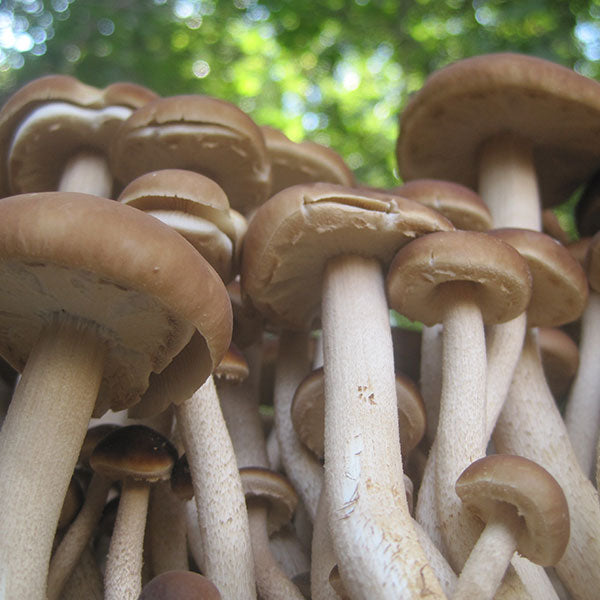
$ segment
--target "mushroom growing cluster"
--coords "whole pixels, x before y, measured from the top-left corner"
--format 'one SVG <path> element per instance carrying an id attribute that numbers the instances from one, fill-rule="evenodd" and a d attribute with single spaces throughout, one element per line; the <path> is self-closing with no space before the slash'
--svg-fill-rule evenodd
<path id="1" fill-rule="evenodd" d="M 563 67 L 528 55 L 496 54 L 461 60 L 431 75 L 401 113 L 396 155 L 403 186 L 385 190 L 362 185 L 341 156 L 331 148 L 306 140 L 298 143 L 225 100 L 201 95 L 162 97 L 139 85 L 116 83 L 101 90 L 64 76 L 46 76 L 23 87 L 0 110 L 0 424 L 0 598 L 34 600 L 80 598 L 222 598 L 226 600 L 444 599 L 595 600 L 600 588 L 600 504 L 596 483 L 600 388 L 595 367 L 599 248 L 594 199 L 600 165 L 600 84 Z M 574 249 L 548 211 L 587 183 L 579 230 L 592 241 Z M 393 325 L 392 309 L 418 325 L 411 332 Z M 68 490 L 80 491 L 73 505 Z"/>

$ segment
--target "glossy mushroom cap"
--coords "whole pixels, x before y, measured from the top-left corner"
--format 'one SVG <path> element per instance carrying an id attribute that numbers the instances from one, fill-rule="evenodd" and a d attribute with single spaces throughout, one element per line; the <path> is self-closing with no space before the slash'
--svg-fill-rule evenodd
<path id="1" fill-rule="evenodd" d="M 525 229 L 511 228 L 494 229 L 489 234 L 514 247 L 528 263 L 532 276 L 533 286 L 531 300 L 527 309 L 528 323 L 530 327 L 543 326 L 554 327 L 572 322 L 580 317 L 587 303 L 588 287 L 585 272 L 565 247 L 553 238 L 543 233 Z"/>
<path id="2" fill-rule="evenodd" d="M 298 184 L 316 182 L 328 182 L 352 187 L 355 182 L 353 174 L 340 155 L 326 146 L 309 141 L 297 142 L 292 141 L 282 132 L 272 127 L 262 125 L 261 130 L 263 134 L 271 163 L 272 177 L 271 187 L 269 197 L 286 188 Z"/>
<path id="3" fill-rule="evenodd" d="M 242 352 L 232 343 L 225 355 L 219 364 L 215 369 L 213 374 L 216 380 L 221 380 L 233 383 L 240 383 L 248 377 L 249 373 L 249 366 Z"/>
<path id="4" fill-rule="evenodd" d="M 217 588 L 209 579 L 198 573 L 190 571 L 178 571 L 174 570 L 161 573 L 148 582 L 143 588 L 138 600 L 221 600 L 221 595 Z"/>
<path id="5" fill-rule="evenodd" d="M 596 142 L 600 133 L 600 84 L 569 69 L 539 58 L 509 53 L 500 53 L 474 57 L 458 61 L 432 74 L 419 92 L 413 95 L 401 116 L 397 153 L 401 176 L 405 181 L 430 177 L 458 182 L 473 189 L 478 187 L 478 166 L 482 145 L 488 140 L 500 134 L 512 134 L 525 139 L 533 144 L 533 154 L 543 205 L 553 206 L 563 202 L 580 184 L 591 176 L 600 162 L 600 148 Z"/>
<path id="6" fill-rule="evenodd" d="M 433 233 L 409 243 L 397 253 L 389 269 L 387 280 L 388 295 L 391 307 L 412 320 L 420 321 L 429 326 L 442 322 L 448 297 L 440 293 L 443 286 L 458 282 L 471 282 L 475 291 L 484 323 L 501 323 L 516 317 L 527 308 L 531 293 L 531 277 L 525 261 L 512 247 L 484 233 L 478 232 L 457 231 Z"/>
<path id="7" fill-rule="evenodd" d="M 106 423 L 102 423 L 95 426 L 88 428 L 80 452 L 78 460 L 79 465 L 87 469 L 91 468 L 89 464 L 89 460 L 92 453 L 97 444 L 107 435 L 120 428 L 122 425 Z"/>
<path id="8" fill-rule="evenodd" d="M 451 223 L 438 213 L 416 202 L 393 195 L 377 194 L 332 184 L 318 183 L 293 186 L 275 195 L 258 209 L 250 222 L 244 244 L 241 277 L 243 291 L 258 311 L 273 323 L 291 330 L 311 330 L 319 315 L 324 267 L 330 258 L 346 254 L 356 254 L 379 259 L 384 266 L 388 264 L 397 250 L 415 237 L 434 231 L 453 229 Z"/>
<path id="9" fill-rule="evenodd" d="M 394 189 L 396 193 L 406 198 L 420 202 L 439 212 L 451 221 L 458 230 L 486 231 L 492 228 L 492 217 L 488 208 L 478 194 L 469 188 L 453 182 L 433 179 L 416 179 Z"/>
<path id="10" fill-rule="evenodd" d="M 110 143 L 117 128 L 137 108 L 156 98 L 157 94 L 140 85 L 123 82 L 113 84 L 102 90 L 82 83 L 73 77 L 61 75 L 51 75 L 34 80 L 17 91 L 6 103 L 0 112 L 0 190 L 4 196 L 10 193 L 55 190 L 65 164 L 77 151 L 93 149 L 107 155 Z"/>
<path id="11" fill-rule="evenodd" d="M 239 470 L 247 505 L 254 500 L 259 500 L 268 503 L 267 529 L 269 535 L 282 528 L 285 524 L 290 522 L 297 505 L 298 497 L 290 482 L 280 473 L 259 467 L 243 467 Z"/>
<path id="12" fill-rule="evenodd" d="M 179 169 L 165 169 L 144 174 L 130 182 L 120 194 L 117 200 L 146 212 L 157 218 L 177 231 L 193 245 L 220 275 L 226 283 L 234 276 L 234 259 L 236 255 L 237 232 L 230 211 L 228 199 L 220 186 L 212 180 L 198 173 Z"/>
<path id="13" fill-rule="evenodd" d="M 520 456 L 504 455 L 489 455 L 472 463 L 460 476 L 456 483 L 456 492 L 464 504 L 484 522 L 494 513 L 498 505 L 512 505 L 522 520 L 523 526 L 518 535 L 516 550 L 532 561 L 543 566 L 550 566 L 556 564 L 562 556 L 569 540 L 570 528 L 568 505 L 561 487 L 547 471 L 536 463 Z"/>
<path id="14" fill-rule="evenodd" d="M 112 147 L 111 164 L 117 178 L 124 185 L 143 174 L 155 170 L 177 168 L 202 173 L 219 184 L 225 192 L 232 207 L 244 214 L 260 204 L 267 198 L 270 186 L 270 164 L 261 130 L 248 115 L 231 103 L 207 96 L 197 95 L 183 95 L 160 99 L 149 103 L 135 112 L 121 127 Z"/>
<path id="15" fill-rule="evenodd" d="M 324 414 L 325 410 L 324 377 L 322 368 L 318 368 L 309 373 L 299 384 L 294 395 L 291 408 L 291 417 L 294 428 L 303 444 L 307 447 L 320 459 L 324 459 Z M 417 387 L 411 380 L 404 376 L 396 374 L 396 388 L 398 408 L 398 416 L 402 451 L 404 456 L 417 445 L 425 433 L 425 410 L 422 398 Z"/>
<path id="16" fill-rule="evenodd" d="M 166 367 L 195 339 L 195 349 L 190 354 L 195 364 L 191 384 L 197 389 L 220 361 L 230 342 L 232 317 L 230 304 L 223 281 L 204 259 L 176 232 L 143 212 L 116 202 L 84 194 L 51 192 L 8 197 L 0 200 L 0 274 L 3 284 L 0 294 L 0 353 L 17 371 L 22 369 L 42 329 L 58 314 L 67 314 L 95 331 L 105 345 L 106 359 L 95 415 L 100 416 L 109 408 L 119 410 L 137 402 L 148 387 L 152 372 L 160 380 Z"/>
<path id="17" fill-rule="evenodd" d="M 132 425 L 119 428 L 105 436 L 96 446 L 90 457 L 90 464 L 94 470 L 113 480 L 132 479 L 130 480 L 152 482 L 169 479 L 174 465 L 177 460 L 177 451 L 169 440 L 154 430 L 143 425 Z"/>

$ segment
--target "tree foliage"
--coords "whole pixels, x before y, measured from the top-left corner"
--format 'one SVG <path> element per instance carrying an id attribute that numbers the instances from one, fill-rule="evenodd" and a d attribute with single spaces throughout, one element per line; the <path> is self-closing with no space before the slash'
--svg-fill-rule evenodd
<path id="1" fill-rule="evenodd" d="M 292 0 L 103 0 L 2 0 L 0 7 L 0 86 L 3 98 L 28 81 L 45 73 L 71 73 L 86 83 L 102 87 L 115 81 L 130 80 L 148 86 L 162 95 L 204 93 L 232 101 L 261 123 L 282 128 L 293 139 L 309 138 L 329 146 L 341 153 L 363 183 L 385 186 L 396 185 L 394 145 L 397 134 L 397 118 L 409 94 L 420 88 L 427 74 L 448 63 L 471 55 L 508 50 L 537 55 L 575 68 L 592 77 L 600 76 L 600 0 L 523 0 L 514 3 L 507 0 L 321 0 L 315 3 Z"/>

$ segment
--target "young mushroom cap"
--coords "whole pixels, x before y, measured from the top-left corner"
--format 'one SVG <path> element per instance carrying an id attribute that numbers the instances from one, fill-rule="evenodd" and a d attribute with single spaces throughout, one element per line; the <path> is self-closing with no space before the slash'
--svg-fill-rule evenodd
<path id="1" fill-rule="evenodd" d="M 400 247 L 416 237 L 432 231 L 453 229 L 451 223 L 437 212 L 416 202 L 394 195 L 385 195 L 327 183 L 316 183 L 293 186 L 273 196 L 257 210 L 250 223 L 245 240 L 241 274 L 243 291 L 256 307 L 269 321 L 290 330 L 300 331 L 312 328 L 319 314 L 324 268 L 330 259 L 345 255 L 359 255 L 377 258 L 386 266 Z"/>
<path id="2" fill-rule="evenodd" d="M 472 282 L 484 323 L 500 323 L 516 317 L 527 307 L 531 292 L 531 277 L 525 261 L 511 246 L 481 232 L 457 231 L 431 233 L 408 244 L 397 253 L 391 265 L 387 279 L 388 295 L 393 308 L 410 319 L 420 321 L 429 326 L 442 322 L 448 296 L 439 293 L 440 287 L 453 282 Z"/>
<path id="3" fill-rule="evenodd" d="M 298 495 L 287 478 L 277 472 L 261 467 L 243 467 L 239 470 L 247 503 L 257 500 L 266 501 L 268 505 L 267 527 L 269 535 L 281 529 L 285 524 L 290 522 L 295 511 L 298 500 Z"/>
<path id="4" fill-rule="evenodd" d="M 90 457 L 90 464 L 95 471 L 100 473 L 112 480 L 122 480 L 127 478 L 136 481 L 154 482 L 169 479 L 174 465 L 177 460 L 177 451 L 171 442 L 162 435 L 151 428 L 143 425 L 130 425 L 118 429 L 105 436 L 96 446 Z"/>
<path id="5" fill-rule="evenodd" d="M 247 360 L 237 347 L 232 343 L 219 364 L 214 370 L 213 375 L 217 381 L 222 380 L 234 383 L 240 383 L 248 377 L 249 373 L 249 366 Z"/>
<path id="6" fill-rule="evenodd" d="M 223 100 L 201 95 L 182 95 L 155 100 L 136 111 L 124 123 L 114 141 L 111 153 L 111 164 L 117 178 L 124 184 L 144 173 L 167 168 L 178 168 L 199 172 L 216 181 L 224 190 L 232 207 L 244 214 L 264 201 L 268 194 L 270 185 L 270 166 L 263 136 L 260 129 L 249 116 L 233 104 Z"/>
<path id="7" fill-rule="evenodd" d="M 223 282 L 212 268 L 179 234 L 140 211 L 113 201 L 79 193 L 49 192 L 8 197 L 0 200 L 0 273 L 4 284 L 0 293 L 0 353 L 17 371 L 22 369 L 42 329 L 58 314 L 67 314 L 95 327 L 106 348 L 106 361 L 95 413 L 99 417 L 109 408 L 119 410 L 137 402 L 148 387 L 150 374 L 162 372 L 197 332 L 194 379 L 199 387 L 221 359 L 229 344 L 231 331 L 231 307 Z"/>
<path id="8" fill-rule="evenodd" d="M 355 181 L 353 174 L 340 155 L 328 147 L 311 141 L 295 142 L 291 140 L 282 132 L 270 126 L 261 126 L 271 164 L 272 180 L 269 196 L 294 185 L 313 182 L 330 182 L 353 187 Z"/>
<path id="9" fill-rule="evenodd" d="M 414 179 L 394 189 L 395 192 L 406 198 L 418 201 L 438 211 L 450 220 L 457 229 L 479 231 L 486 231 L 492 228 L 492 217 L 489 209 L 478 194 L 465 186 L 449 181 L 430 179 Z"/>
<path id="10" fill-rule="evenodd" d="M 217 588 L 209 579 L 198 573 L 191 571 L 168 571 L 157 575 L 144 586 L 138 600 L 221 600 L 221 595 Z"/>
<path id="11" fill-rule="evenodd" d="M 546 207 L 561 203 L 596 170 L 600 156 L 597 140 L 600 130 L 600 84 L 567 68 L 539 58 L 511 53 L 500 53 L 474 57 L 458 61 L 432 74 L 420 91 L 411 98 L 401 117 L 401 130 L 397 145 L 397 156 L 403 180 L 430 177 L 455 181 L 476 190 L 478 182 L 478 161 L 483 143 L 499 134 L 513 134 L 531 141 L 541 195 Z"/>
<path id="12" fill-rule="evenodd" d="M 298 386 L 293 399 L 291 409 L 292 422 L 300 440 L 320 459 L 324 459 L 324 418 L 325 402 L 323 368 L 318 368 L 307 375 Z M 425 428 L 425 410 L 422 398 L 416 385 L 409 378 L 397 373 L 395 377 L 398 408 L 398 417 L 402 450 L 404 456 L 417 445 L 424 434 Z"/>
<path id="13" fill-rule="evenodd" d="M 51 75 L 34 80 L 17 91 L 6 103 L 0 112 L 0 174 L 0 186 L 6 187 L 4 196 L 10 191 L 17 192 L 47 191 L 56 189 L 64 166 L 73 155 L 84 148 L 106 154 L 117 127 L 136 109 L 157 97 L 156 93 L 140 85 L 125 82 L 117 83 L 101 89 L 84 84 L 72 77 L 61 75 Z"/>
<path id="14" fill-rule="evenodd" d="M 536 463 L 523 457 L 510 455 L 489 455 L 474 462 L 462 473 L 456 483 L 456 492 L 464 504 L 485 523 L 491 517 L 499 506 L 512 505 L 522 520 L 522 526 L 517 539 L 517 551 L 533 562 L 545 566 L 555 565 L 562 556 L 569 541 L 570 527 L 568 505 L 561 487 L 547 471 Z"/>
<path id="15" fill-rule="evenodd" d="M 538 327 L 538 340 L 544 372 L 553 396 L 558 400 L 566 393 L 577 372 L 579 364 L 579 347 L 567 333 L 557 327 Z"/>
<path id="16" fill-rule="evenodd" d="M 514 228 L 505 228 L 489 231 L 491 235 L 514 247 L 528 263 L 531 272 L 533 285 L 531 300 L 527 310 L 528 325 L 532 327 L 543 326 L 553 327 L 572 322 L 581 316 L 587 302 L 588 294 L 588 286 L 585 272 L 566 248 L 550 236 L 533 230 Z"/>

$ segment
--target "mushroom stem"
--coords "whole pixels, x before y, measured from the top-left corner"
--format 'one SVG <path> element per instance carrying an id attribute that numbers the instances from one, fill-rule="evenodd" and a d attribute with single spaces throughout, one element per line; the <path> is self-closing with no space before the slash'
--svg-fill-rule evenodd
<path id="1" fill-rule="evenodd" d="M 464 507 L 454 490 L 454 483 L 463 470 L 476 459 L 485 455 L 485 408 L 486 352 L 483 322 L 480 309 L 475 300 L 473 283 L 456 281 L 442 284 L 440 292 L 447 293 L 448 300 L 444 316 L 442 384 L 439 421 L 436 440 L 435 473 L 437 507 L 444 545 L 448 554 L 448 560 L 455 570 L 460 571 L 482 527 Z"/>
<path id="2" fill-rule="evenodd" d="M 597 362 L 597 353 L 600 346 L 600 294 L 592 290 L 589 295 L 588 302 L 581 319 L 580 362 L 576 377 L 573 384 L 566 408 L 565 417 L 565 422 L 574 451 L 584 474 L 591 478 L 594 469 L 596 456 L 596 449 L 600 424 L 600 373 Z"/>
<path id="3" fill-rule="evenodd" d="M 506 505 L 497 509 L 494 517 L 489 519 L 478 539 L 462 569 L 451 600 L 491 600 L 499 586 L 517 546 L 516 538 L 520 525 L 520 518 L 513 506 Z"/>
<path id="4" fill-rule="evenodd" d="M 267 531 L 267 517 L 268 507 L 265 501 L 256 498 L 247 500 L 249 525 L 255 569 L 257 590 L 260 598 L 264 600 L 305 600 L 298 589 L 287 576 L 274 558 L 269 545 L 269 539 Z"/>
<path id="5" fill-rule="evenodd" d="M 48 573 L 47 590 L 47 600 L 57 600 L 84 550 L 92 537 L 94 529 L 99 522 L 112 482 L 101 474 L 94 473 L 92 477 L 86 493 L 86 499 L 77 516 L 71 525 L 52 556 Z"/>
<path id="6" fill-rule="evenodd" d="M 95 332 L 75 319 L 61 318 L 47 326 L 30 355 L 11 403 L 0 434 L 0 540 L 0 587 L 8 598 L 27 598 L 33 600 L 45 598 L 46 580 L 54 536 L 64 497 L 76 464 L 98 393 L 104 365 L 104 349 Z"/>
<path id="7" fill-rule="evenodd" d="M 142 588 L 142 572 L 144 539 L 150 490 L 149 484 L 145 482 L 139 482 L 125 477 L 122 483 L 122 487 L 117 516 L 110 544 L 104 579 L 105 589 L 105 600 L 137 600 Z"/>
<path id="8" fill-rule="evenodd" d="M 254 570 L 244 493 L 231 440 L 223 416 L 213 377 L 209 377 L 193 396 L 176 407 L 176 415 L 187 457 L 193 485 L 204 552 L 204 574 L 216 584 L 224 599 L 255 598 Z"/>
<path id="9" fill-rule="evenodd" d="M 492 214 L 494 227 L 517 227 L 541 231 L 541 212 L 537 179 L 533 157 L 533 147 L 531 142 L 513 134 L 503 134 L 490 138 L 483 146 L 479 167 L 479 193 Z"/>
<path id="10" fill-rule="evenodd" d="M 324 342 L 325 404 L 325 484 L 330 502 L 330 528 L 340 569 L 355 598 L 393 598 L 426 595 L 442 599 L 444 595 L 419 543 L 408 508 L 404 486 L 399 434 L 391 331 L 382 270 L 378 260 L 349 255 L 330 259 L 324 271 L 322 317 Z"/>
<path id="11" fill-rule="evenodd" d="M 308 354 L 308 337 L 306 333 L 296 333 L 289 331 L 282 331 L 280 335 L 274 386 L 274 405 L 276 434 L 279 445 L 282 464 L 290 481 L 305 505 L 312 522 L 314 522 L 322 486 L 322 467 L 309 450 L 302 444 L 294 428 L 291 416 L 291 407 L 295 391 L 310 369 Z"/>
<path id="12" fill-rule="evenodd" d="M 71 158 L 66 164 L 60 179 L 58 189 L 60 191 L 67 191 L 87 193 L 106 198 L 111 197 L 113 181 L 106 156 L 100 153 L 86 151 L 82 151 Z"/>

